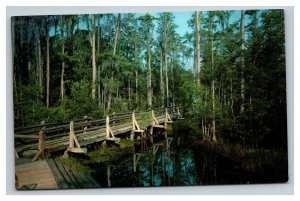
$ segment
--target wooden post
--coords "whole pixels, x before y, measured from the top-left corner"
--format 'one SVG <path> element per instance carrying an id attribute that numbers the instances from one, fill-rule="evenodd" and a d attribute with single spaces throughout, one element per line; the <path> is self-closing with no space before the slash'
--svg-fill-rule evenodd
<path id="1" fill-rule="evenodd" d="M 134 120 L 135 122 L 135 111 L 133 111 L 132 116 L 132 130 L 130 136 L 130 138 L 133 142 L 134 138 L 135 124 Z"/>
<path id="2" fill-rule="evenodd" d="M 152 137 L 153 133 L 153 126 L 151 124 L 150 130 L 150 134 Z"/>
<path id="3" fill-rule="evenodd" d="M 132 124 L 133 128 L 131 129 L 135 130 L 135 111 L 133 111 L 132 116 Z"/>
<path id="4" fill-rule="evenodd" d="M 179 107 L 176 107 L 177 111 L 177 119 L 179 119 L 180 118 L 179 113 L 180 115 L 179 111 Z"/>
<path id="5" fill-rule="evenodd" d="M 74 148 L 74 140 L 73 136 L 74 130 L 74 122 L 72 121 L 71 120 L 70 125 L 69 140 L 69 148 Z"/>
<path id="6" fill-rule="evenodd" d="M 136 136 L 141 137 L 139 136 L 143 137 L 144 130 L 141 130 L 139 126 L 137 121 L 136 120 L 135 115 L 135 111 L 133 111 L 132 116 L 132 124 L 131 137 L 130 135 L 131 140 L 135 140 L 134 139 L 136 135 L 137 132 L 139 134 Z"/>
<path id="7" fill-rule="evenodd" d="M 44 128 L 46 127 L 43 127 L 41 131 L 39 133 L 39 151 L 40 155 L 39 153 L 39 158 L 43 160 L 44 158 L 45 143 L 44 139 L 45 141 L 45 137 Z"/>
<path id="8" fill-rule="evenodd" d="M 159 124 L 155 116 L 154 111 L 155 110 L 151 110 L 152 114 L 152 125 L 159 125 Z"/>
<path id="9" fill-rule="evenodd" d="M 151 144 L 153 144 L 153 136 L 151 134 L 150 137 Z"/>

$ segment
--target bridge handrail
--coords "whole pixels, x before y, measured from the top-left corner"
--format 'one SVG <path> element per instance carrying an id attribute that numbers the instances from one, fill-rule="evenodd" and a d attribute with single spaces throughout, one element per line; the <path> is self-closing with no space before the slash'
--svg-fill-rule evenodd
<path id="1" fill-rule="evenodd" d="M 62 123 L 53 123 L 49 124 L 37 125 L 27 127 L 19 128 L 15 128 L 15 138 L 21 138 L 21 136 L 23 136 L 25 140 L 27 134 L 29 136 L 35 135 L 38 135 L 41 129 L 43 128 L 47 138 L 51 136 L 55 136 L 60 135 L 63 133 L 68 133 L 69 131 L 69 126 L 70 122 L 64 122 Z M 103 118 L 95 120 L 92 119 L 87 117 L 87 118 L 79 120 L 75 120 L 74 123 L 74 127 L 75 131 L 80 130 L 84 127 L 89 128 L 105 126 L 105 118 Z M 125 112 L 123 113 L 114 113 L 110 115 L 110 122 L 114 124 L 114 125 L 126 121 L 131 118 L 132 112 Z M 162 116 L 165 112 L 165 108 L 160 108 L 155 111 L 156 116 Z M 146 110 L 148 111 L 136 111 L 135 113 L 137 118 L 139 119 L 142 112 L 151 112 L 151 110 Z M 177 106 L 175 107 L 171 106 L 173 107 L 168 107 L 167 110 L 170 111 L 176 112 L 174 108 L 179 107 Z M 27 131 L 26 128 L 30 128 Z M 53 127 L 50 126 L 55 126 Z"/>

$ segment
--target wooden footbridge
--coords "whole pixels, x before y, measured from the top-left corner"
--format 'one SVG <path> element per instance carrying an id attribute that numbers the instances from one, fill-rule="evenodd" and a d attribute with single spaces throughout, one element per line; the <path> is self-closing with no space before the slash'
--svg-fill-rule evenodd
<path id="1" fill-rule="evenodd" d="M 182 117 L 178 107 L 173 107 L 157 110 L 153 110 L 145 112 L 133 112 L 114 114 L 101 119 L 93 120 L 87 117 L 83 120 L 67 122 L 60 124 L 44 124 L 23 128 L 15 128 L 15 132 L 14 136 L 15 140 L 15 157 L 18 158 L 24 156 L 25 151 L 33 150 L 34 156 L 31 161 L 45 158 L 45 154 L 50 154 L 54 152 L 60 151 L 80 153 L 86 153 L 87 151 L 86 146 L 97 142 L 101 142 L 105 145 L 107 141 L 119 141 L 121 135 L 128 134 L 131 140 L 148 135 L 153 135 L 153 129 L 167 129 L 167 125 L 173 122 L 174 119 L 181 119 Z"/>

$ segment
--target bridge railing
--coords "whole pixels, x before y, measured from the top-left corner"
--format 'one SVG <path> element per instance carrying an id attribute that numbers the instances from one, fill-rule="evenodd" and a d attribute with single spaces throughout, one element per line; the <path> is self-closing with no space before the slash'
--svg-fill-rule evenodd
<path id="1" fill-rule="evenodd" d="M 33 149 L 38 149 L 38 154 L 33 158 L 35 159 L 44 157 L 45 141 L 50 140 L 54 140 L 61 137 L 68 137 L 71 131 L 70 128 L 70 122 L 64 122 L 60 123 L 54 123 L 37 125 L 33 126 L 29 126 L 21 128 L 15 128 L 14 132 L 16 157 L 18 156 L 18 152 L 21 151 Z M 86 132 L 95 131 L 101 129 L 106 129 L 107 125 L 107 118 L 103 118 L 95 120 L 86 116 L 80 120 L 70 121 L 74 123 L 72 126 L 74 134 L 78 135 Z M 132 112 L 127 112 L 123 113 L 112 113 L 109 117 L 109 123 L 110 127 L 118 126 L 119 125 L 128 123 L 129 124 L 133 122 L 133 117 Z M 170 115 L 176 114 L 176 117 L 179 117 L 179 112 L 178 108 L 174 107 L 170 107 L 166 108 L 160 108 L 155 110 L 155 116 L 161 118 L 167 118 L 167 114 Z M 152 114 L 152 110 L 148 111 L 141 111 L 135 112 L 135 120 L 140 124 Z M 28 146 L 35 143 L 37 147 Z M 146 126 L 150 124 L 147 121 Z M 27 147 L 23 149 L 18 147 Z"/>

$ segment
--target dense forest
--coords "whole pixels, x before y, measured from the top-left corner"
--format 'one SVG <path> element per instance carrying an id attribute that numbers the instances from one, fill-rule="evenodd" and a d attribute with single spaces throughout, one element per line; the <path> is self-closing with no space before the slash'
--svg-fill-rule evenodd
<path id="1" fill-rule="evenodd" d="M 284 10 L 252 10 L 250 11 L 195 11 L 187 22 L 190 28 L 184 36 L 178 33 L 174 13 L 118 14 L 71 15 L 51 16 L 24 16 L 12 17 L 13 84 L 15 128 L 36 124 L 56 122 L 82 118 L 86 115 L 98 119 L 113 112 L 119 112 L 176 106 L 180 106 L 185 117 L 191 121 L 189 125 L 196 125 L 204 140 L 219 141 L 228 140 L 237 141 L 255 146 L 272 147 L 287 149 L 287 134 L 286 93 L 285 59 Z M 238 18 L 231 17 L 238 12 Z"/>

